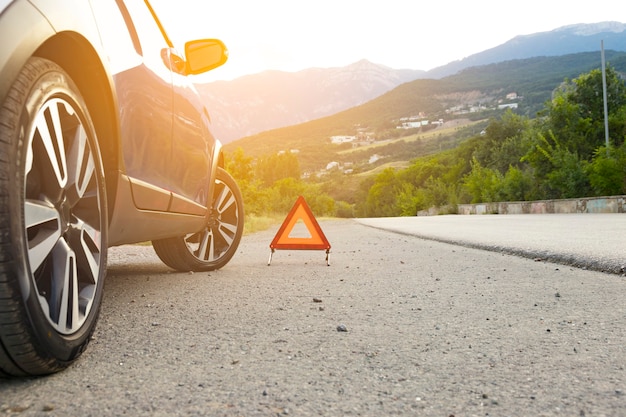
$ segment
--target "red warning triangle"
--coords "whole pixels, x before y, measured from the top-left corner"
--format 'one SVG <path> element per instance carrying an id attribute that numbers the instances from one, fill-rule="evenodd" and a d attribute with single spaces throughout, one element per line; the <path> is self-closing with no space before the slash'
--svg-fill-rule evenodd
<path id="1" fill-rule="evenodd" d="M 320 250 L 324 249 L 329 250 L 331 247 L 309 207 L 303 197 L 299 196 L 297 200 L 282 224 L 276 235 L 270 245 L 270 249 Z M 302 226 L 306 228 L 307 234 L 302 233 Z"/>

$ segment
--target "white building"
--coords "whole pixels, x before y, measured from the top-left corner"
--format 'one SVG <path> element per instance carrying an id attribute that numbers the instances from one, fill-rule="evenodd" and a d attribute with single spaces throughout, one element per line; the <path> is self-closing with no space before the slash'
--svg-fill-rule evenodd
<path id="1" fill-rule="evenodd" d="M 329 163 L 328 163 L 326 167 L 326 170 L 329 171 L 329 170 L 337 168 L 337 170 L 340 166 L 340 164 L 338 162 L 334 161 Z"/>
<path id="2" fill-rule="evenodd" d="M 357 138 L 354 136 L 331 136 L 331 143 L 334 144 L 339 144 L 352 142 Z"/>

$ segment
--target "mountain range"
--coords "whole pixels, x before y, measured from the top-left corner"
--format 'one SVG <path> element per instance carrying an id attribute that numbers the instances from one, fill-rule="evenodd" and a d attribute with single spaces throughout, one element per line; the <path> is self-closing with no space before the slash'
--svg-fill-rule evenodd
<path id="1" fill-rule="evenodd" d="M 215 135 L 225 144 L 265 131 L 298 124 L 328 116 L 363 104 L 405 83 L 420 79 L 441 79 L 469 68 L 526 58 L 558 56 L 600 50 L 601 41 L 607 50 L 626 51 L 626 24 L 617 22 L 604 22 L 595 24 L 581 24 L 565 26 L 551 31 L 516 37 L 503 44 L 429 71 L 393 68 L 363 60 L 341 68 L 312 68 L 297 72 L 269 71 L 245 76 L 229 81 L 219 81 L 196 85 L 211 113 Z"/>
<path id="2" fill-rule="evenodd" d="M 505 108 L 512 108 L 518 115 L 533 118 L 542 112 L 558 86 L 567 80 L 600 68 L 600 55 L 595 51 L 548 57 L 537 57 L 514 60 L 467 68 L 453 75 L 438 79 L 419 79 L 405 83 L 365 103 L 325 117 L 298 124 L 265 131 L 226 144 L 224 150 L 229 153 L 241 148 L 247 156 L 256 157 L 289 151 L 296 152 L 302 172 L 318 172 L 332 162 L 351 164 L 352 173 L 366 173 L 386 164 L 406 163 L 415 158 L 454 147 L 463 140 L 476 135 L 489 124 L 490 120 L 501 116 Z M 619 74 L 626 75 L 626 52 L 605 51 L 606 63 Z M 343 137 L 354 137 L 354 141 L 336 143 Z"/>
<path id="3" fill-rule="evenodd" d="M 210 110 L 216 136 L 224 143 L 275 128 L 297 124 L 333 114 L 366 102 L 404 83 L 420 78 L 425 71 L 411 70 L 397 70 L 371 63 L 365 59 L 345 67 L 324 69 L 312 68 L 297 72 L 269 71 L 245 76 L 229 81 L 218 81 L 196 86 Z"/>
<path id="4" fill-rule="evenodd" d="M 551 31 L 517 36 L 503 44 L 468 57 L 428 71 L 425 76 L 429 78 L 440 78 L 454 74 L 466 68 L 511 60 L 522 59 L 543 56 L 559 56 L 584 52 L 599 51 L 603 41 L 605 49 L 620 51 L 626 51 L 626 24 L 617 22 L 600 22 L 602 23 L 568 25 Z"/>

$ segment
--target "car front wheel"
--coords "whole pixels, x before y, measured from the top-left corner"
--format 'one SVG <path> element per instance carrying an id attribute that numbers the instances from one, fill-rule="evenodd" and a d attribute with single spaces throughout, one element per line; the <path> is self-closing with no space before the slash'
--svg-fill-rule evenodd
<path id="1" fill-rule="evenodd" d="M 0 109 L 0 376 L 20 376 L 48 374 L 64 369 L 83 352 L 94 330 L 101 302 L 106 264 L 106 205 L 104 175 L 95 132 L 86 105 L 73 81 L 59 66 L 48 60 L 32 57 L 17 77 Z"/>
<path id="2" fill-rule="evenodd" d="M 244 215 L 242 195 L 235 181 L 230 174 L 222 168 L 218 168 L 215 184 L 212 203 L 205 227 L 199 232 L 179 237 L 152 241 L 155 252 L 166 265 L 180 271 L 209 271 L 221 268 L 229 262 L 237 250 L 243 233 Z"/>

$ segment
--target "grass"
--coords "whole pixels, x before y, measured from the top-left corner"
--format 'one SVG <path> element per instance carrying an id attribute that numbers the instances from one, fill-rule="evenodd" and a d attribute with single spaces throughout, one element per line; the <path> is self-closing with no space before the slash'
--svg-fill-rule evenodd
<path id="1" fill-rule="evenodd" d="M 273 228 L 277 231 L 285 219 L 287 214 L 283 216 L 275 215 L 266 216 L 246 215 L 244 223 L 244 235 L 250 234 L 267 230 Z M 322 221 L 337 220 L 339 219 L 336 217 L 324 217 L 315 218 L 318 222 Z"/>
<path id="2" fill-rule="evenodd" d="M 366 177 L 371 175 L 375 175 L 383 171 L 388 168 L 392 168 L 398 170 L 406 168 L 410 166 L 410 161 L 393 161 L 378 166 L 373 169 L 355 174 L 356 177 Z"/>
<path id="3" fill-rule="evenodd" d="M 469 127 L 484 122 L 484 120 L 474 121 L 463 119 L 457 119 L 451 126 L 445 127 L 439 127 L 428 131 L 424 133 L 418 133 L 393 139 L 378 141 L 372 144 L 344 150 L 338 152 L 338 154 L 348 154 L 359 151 L 370 149 L 374 149 L 386 146 L 393 143 L 402 141 L 411 142 L 418 140 L 424 140 L 426 141 L 436 139 L 444 135 L 453 134 L 461 128 Z"/>
<path id="4" fill-rule="evenodd" d="M 283 219 L 277 216 L 266 216 L 246 215 L 244 222 L 244 235 L 266 230 L 267 230 L 274 226 L 278 227 L 282 223 Z"/>

